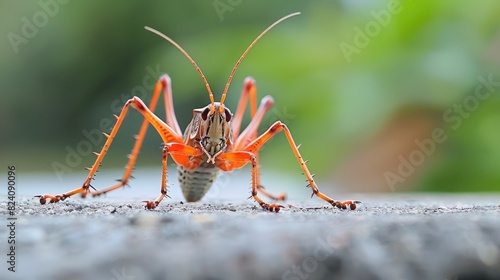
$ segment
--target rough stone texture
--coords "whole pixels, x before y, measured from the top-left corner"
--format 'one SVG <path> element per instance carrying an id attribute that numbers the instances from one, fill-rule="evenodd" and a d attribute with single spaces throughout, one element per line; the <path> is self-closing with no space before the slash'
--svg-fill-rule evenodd
<path id="1" fill-rule="evenodd" d="M 364 208 L 359 211 L 341 211 L 325 205 L 318 199 L 288 202 L 292 207 L 283 208 L 279 214 L 265 212 L 249 200 L 214 201 L 197 203 L 183 203 L 169 199 L 153 211 L 145 211 L 140 200 L 117 198 L 82 199 L 74 198 L 55 204 L 39 205 L 37 201 L 26 197 L 18 198 L 17 223 L 17 273 L 11 273 L 6 270 L 6 263 L 2 261 L 0 279 L 109 279 L 120 280 L 143 279 L 438 279 L 500 279 L 500 195 L 409 195 L 351 195 L 364 201 Z M 1 196 L 0 215 L 7 225 L 6 198 Z M 5 260 L 6 225 L 0 228 L 2 254 Z"/>

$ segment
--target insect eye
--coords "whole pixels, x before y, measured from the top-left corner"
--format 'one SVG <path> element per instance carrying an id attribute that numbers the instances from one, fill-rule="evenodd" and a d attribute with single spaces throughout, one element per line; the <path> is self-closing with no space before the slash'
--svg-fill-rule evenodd
<path id="1" fill-rule="evenodd" d="M 202 119 L 205 121 L 207 120 L 210 109 L 208 107 L 205 109 L 204 110 L 201 115 Z"/>
<path id="2" fill-rule="evenodd" d="M 224 109 L 225 113 L 225 117 L 226 121 L 230 121 L 232 117 L 232 114 L 229 109 L 226 108 Z"/>

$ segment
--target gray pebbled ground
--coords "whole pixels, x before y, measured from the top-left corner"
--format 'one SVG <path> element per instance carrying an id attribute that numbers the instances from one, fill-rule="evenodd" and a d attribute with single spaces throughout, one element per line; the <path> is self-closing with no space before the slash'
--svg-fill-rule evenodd
<path id="1" fill-rule="evenodd" d="M 182 203 L 170 199 L 153 211 L 144 210 L 140 200 L 111 198 L 85 199 L 74 198 L 55 204 L 41 205 L 28 197 L 18 198 L 16 235 L 17 249 L 16 273 L 7 272 L 5 260 L 1 262 L 0 279 L 110 279 L 117 280 L 152 279 L 409 279 L 500 279 L 500 195 L 409 195 L 351 195 L 364 201 L 364 208 L 358 211 L 341 211 L 325 205 L 318 199 L 291 202 L 279 214 L 266 212 L 249 200 L 214 201 L 197 203 Z M 0 229 L 2 254 L 4 260 L 8 228 L 4 224 Z M 6 197 L 0 197 L 0 217 L 7 225 Z"/>

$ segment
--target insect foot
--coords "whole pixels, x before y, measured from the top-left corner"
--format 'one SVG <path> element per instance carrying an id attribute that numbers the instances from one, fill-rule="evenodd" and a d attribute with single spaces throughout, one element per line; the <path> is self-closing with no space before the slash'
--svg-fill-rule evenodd
<path id="1" fill-rule="evenodd" d="M 47 199 L 49 199 L 49 203 L 55 203 L 65 199 L 65 197 L 61 195 L 52 196 L 50 195 L 37 195 L 33 197 L 39 198 L 40 204 L 45 205 L 47 201 Z"/>
<path id="2" fill-rule="evenodd" d="M 264 203 L 260 205 L 264 208 L 264 209 L 269 210 L 269 211 L 278 213 L 282 207 L 283 208 L 285 207 L 279 204 L 270 204 Z"/>
<path id="3" fill-rule="evenodd" d="M 150 210 L 155 209 L 158 204 L 159 203 L 157 203 L 154 201 L 144 201 L 142 202 L 146 202 L 145 208 Z"/>
<path id="4" fill-rule="evenodd" d="M 330 205 L 335 206 L 343 210 L 347 209 L 350 210 L 360 209 L 362 206 L 362 202 L 360 201 L 354 200 L 356 201 L 348 200 L 343 202 L 337 201 L 332 201 Z"/>

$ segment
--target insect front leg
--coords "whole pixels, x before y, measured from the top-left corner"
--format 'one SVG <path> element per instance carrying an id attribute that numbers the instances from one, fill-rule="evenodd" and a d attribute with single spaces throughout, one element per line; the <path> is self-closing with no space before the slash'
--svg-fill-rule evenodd
<path id="1" fill-rule="evenodd" d="M 257 189 L 258 189 L 257 181 L 258 175 L 258 170 L 256 157 L 253 153 L 245 151 L 234 151 L 232 152 L 224 153 L 218 156 L 218 160 L 217 165 L 221 170 L 226 171 L 231 171 L 242 167 L 248 163 L 252 163 L 252 180 L 251 197 L 253 197 L 257 203 L 265 209 L 274 212 L 279 212 L 280 209 L 284 207 L 283 205 L 277 204 L 272 203 L 272 204 L 265 203 L 258 195 Z"/>
<path id="2" fill-rule="evenodd" d="M 167 166 L 168 154 L 171 154 L 174 159 L 176 163 L 187 167 L 188 168 L 193 168 L 193 166 L 189 166 L 194 163 L 190 159 L 191 156 L 199 156 L 203 153 L 200 149 L 196 149 L 190 146 L 180 143 L 170 143 L 164 145 L 162 152 L 162 180 L 161 184 L 160 195 L 153 201 L 142 201 L 146 203 L 145 207 L 148 209 L 153 209 L 157 207 L 162 200 L 166 197 L 168 197 L 167 192 Z"/>
<path id="3" fill-rule="evenodd" d="M 269 140 L 278 133 L 282 131 L 284 132 L 288 142 L 307 179 L 312 190 L 312 196 L 315 195 L 320 198 L 324 200 L 333 206 L 335 206 L 341 209 L 349 209 L 353 210 L 357 208 L 357 205 L 361 204 L 361 201 L 349 200 L 341 202 L 333 199 L 321 192 L 319 190 L 314 180 L 312 175 L 308 169 L 306 165 L 306 161 L 304 161 L 297 147 L 287 126 L 281 122 L 277 121 L 264 133 L 256 139 L 247 145 L 243 150 L 251 153 L 255 153 L 257 151 Z"/>

